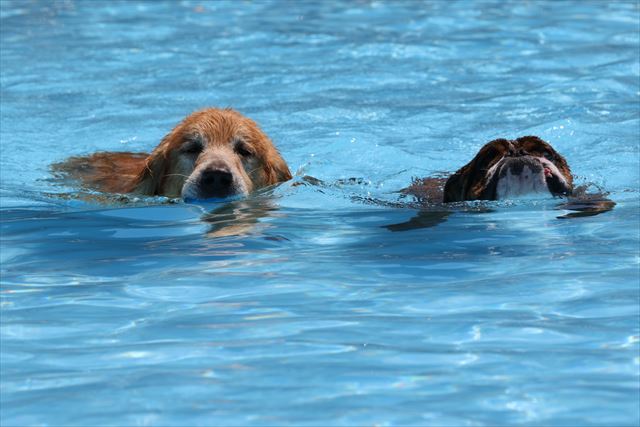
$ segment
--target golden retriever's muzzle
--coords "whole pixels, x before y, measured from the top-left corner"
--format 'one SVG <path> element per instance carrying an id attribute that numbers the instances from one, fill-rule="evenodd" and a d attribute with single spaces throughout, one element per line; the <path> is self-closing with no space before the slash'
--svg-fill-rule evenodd
<path id="1" fill-rule="evenodd" d="M 208 162 L 196 168 L 185 182 L 182 190 L 181 195 L 185 200 L 221 199 L 237 195 L 247 194 L 249 189 L 246 181 L 238 170 L 222 159 L 217 159 L 208 161 Z"/>

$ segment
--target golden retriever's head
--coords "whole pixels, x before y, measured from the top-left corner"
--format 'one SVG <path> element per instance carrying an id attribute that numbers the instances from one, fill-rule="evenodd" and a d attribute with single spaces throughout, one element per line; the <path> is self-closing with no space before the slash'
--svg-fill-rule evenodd
<path id="1" fill-rule="evenodd" d="M 444 202 L 450 202 L 470 200 L 497 200 L 532 193 L 544 193 L 554 195 L 570 195 L 573 188 L 572 176 L 567 161 L 546 142 L 535 136 L 525 136 L 515 140 L 497 139 L 485 144 L 473 159 L 447 180 L 444 191 Z"/>
<path id="2" fill-rule="evenodd" d="M 255 189 L 291 179 L 291 174 L 286 164 L 268 137 L 263 133 L 255 122 L 231 109 L 216 109 L 212 108 L 196 112 L 188 116 L 165 137 L 148 158 L 145 167 L 139 175 L 131 190 L 140 194 L 198 199 L 223 198 L 235 195 L 245 195 Z"/>

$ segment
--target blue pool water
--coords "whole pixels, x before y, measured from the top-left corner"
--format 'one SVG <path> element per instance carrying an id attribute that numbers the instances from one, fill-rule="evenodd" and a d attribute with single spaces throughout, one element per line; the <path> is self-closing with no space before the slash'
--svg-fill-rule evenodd
<path id="1" fill-rule="evenodd" d="M 640 14 L 638 2 L 266 2 L 31 2 L 1 1 L 1 354 L 0 425 L 43 425 L 344 425 L 430 425 L 631 426 L 639 424 L 639 267 Z M 149 151 L 183 116 L 204 106 L 230 106 L 255 119 L 276 143 L 297 177 L 274 190 L 224 205 L 168 204 L 156 199 L 123 204 L 79 200 L 74 189 L 51 180 L 50 163 L 101 150 Z M 405 204 L 396 193 L 414 178 L 458 169 L 489 139 L 531 134 L 549 140 L 568 160 L 579 183 L 592 183 L 608 190 L 616 209 L 597 216 L 559 220 L 558 200 L 513 200 L 439 216 Z M 304 174 L 323 180 L 324 186 L 300 185 Z"/>

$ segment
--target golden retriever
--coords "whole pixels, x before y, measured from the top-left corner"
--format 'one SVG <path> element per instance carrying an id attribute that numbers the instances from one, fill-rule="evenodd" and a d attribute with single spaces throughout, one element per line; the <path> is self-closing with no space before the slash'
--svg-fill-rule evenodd
<path id="1" fill-rule="evenodd" d="M 112 193 L 132 193 L 151 196 L 181 197 L 186 200 L 197 200 L 246 195 L 256 189 L 292 179 L 289 168 L 271 141 L 254 121 L 231 109 L 208 108 L 189 115 L 164 137 L 152 153 L 103 152 L 81 157 L 74 157 L 53 166 L 53 170 L 65 173 L 81 181 L 84 186 L 94 190 Z"/>

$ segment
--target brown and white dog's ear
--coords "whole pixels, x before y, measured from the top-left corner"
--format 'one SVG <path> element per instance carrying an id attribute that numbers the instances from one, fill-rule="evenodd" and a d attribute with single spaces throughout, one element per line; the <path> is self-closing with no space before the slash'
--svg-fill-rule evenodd
<path id="1" fill-rule="evenodd" d="M 472 160 L 452 175 L 447 181 L 444 188 L 443 202 L 447 203 L 467 200 L 492 199 L 490 193 L 494 190 L 486 180 L 486 172 L 502 155 L 509 150 L 509 142 L 505 139 L 497 139 L 491 141 L 484 145 Z"/>
<path id="2" fill-rule="evenodd" d="M 552 155 L 549 160 L 553 162 L 565 179 L 571 188 L 573 187 L 573 177 L 568 163 L 564 157 L 559 153 L 547 142 L 536 136 L 524 136 L 516 139 L 516 142 L 525 148 L 529 152 L 537 152 L 542 155 L 544 151 Z"/>
<path id="3" fill-rule="evenodd" d="M 445 203 L 461 201 L 465 200 L 464 197 L 466 188 L 465 175 L 466 167 L 468 170 L 469 165 L 466 165 L 451 176 L 448 179 L 445 184 L 444 189 L 443 202 Z"/>

